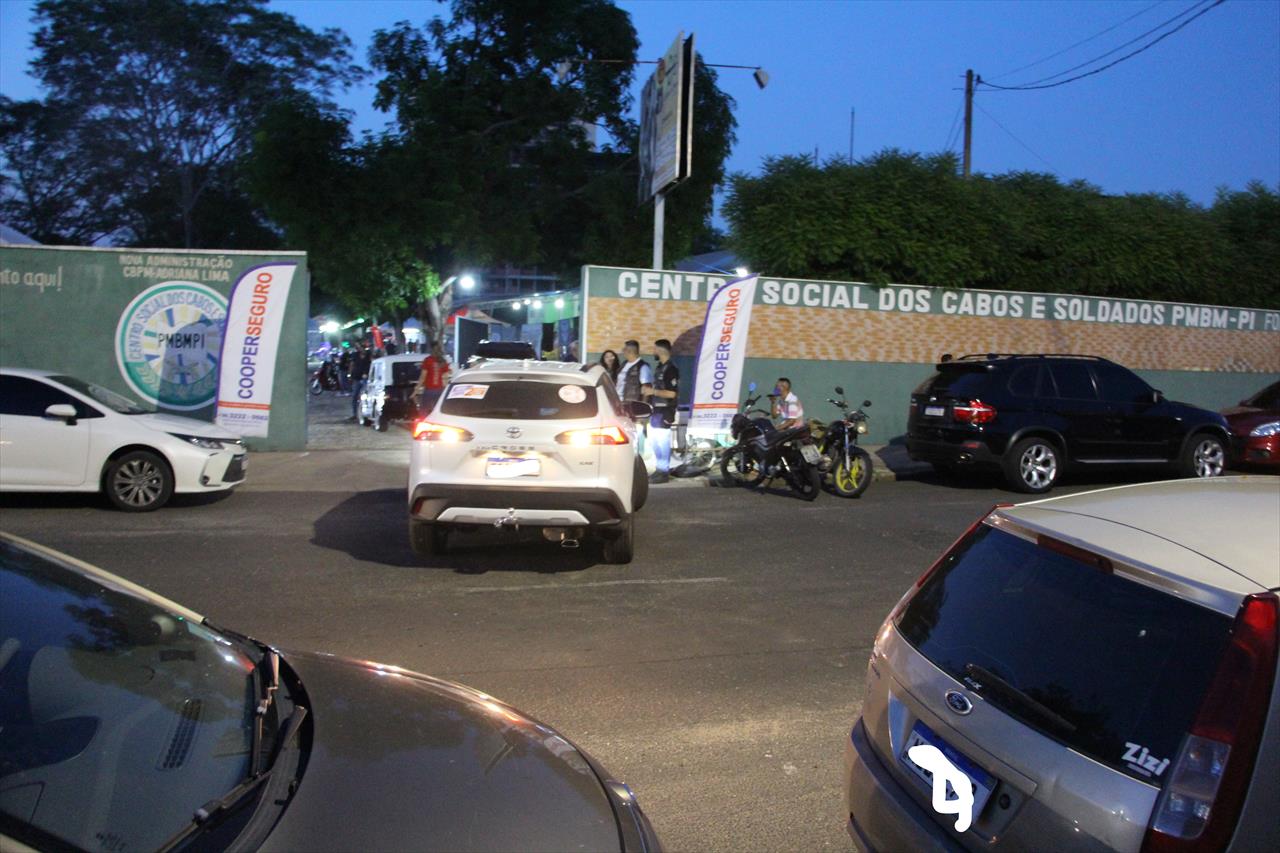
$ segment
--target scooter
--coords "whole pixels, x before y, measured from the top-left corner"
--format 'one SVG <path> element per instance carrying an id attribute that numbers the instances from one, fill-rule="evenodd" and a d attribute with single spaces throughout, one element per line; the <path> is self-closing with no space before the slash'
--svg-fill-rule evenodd
<path id="1" fill-rule="evenodd" d="M 762 395 L 749 396 L 739 413 L 735 414 L 731 423 L 730 432 L 736 443 L 723 452 L 720 462 L 722 478 L 727 485 L 759 485 L 781 476 L 798 496 L 807 501 L 815 500 L 821 490 L 825 458 L 813 442 L 807 424 L 779 432 L 769 418 L 769 413 L 755 407 Z M 750 383 L 749 393 L 756 391 L 756 383 Z"/>
<path id="2" fill-rule="evenodd" d="M 309 381 L 309 390 L 312 395 L 319 395 L 324 391 L 337 391 L 341 389 L 337 374 L 339 367 L 331 361 L 325 361 L 312 375 Z"/>
<path id="3" fill-rule="evenodd" d="M 867 433 L 869 416 L 863 410 L 871 406 L 870 400 L 864 400 L 860 408 L 851 412 L 842 387 L 836 386 L 835 391 L 839 399 L 828 398 L 828 402 L 841 409 L 841 417 L 827 425 L 822 441 L 822 453 L 829 461 L 829 474 L 834 492 L 841 497 L 858 498 L 866 491 L 872 479 L 873 463 L 871 455 L 857 445 L 858 437 Z"/>

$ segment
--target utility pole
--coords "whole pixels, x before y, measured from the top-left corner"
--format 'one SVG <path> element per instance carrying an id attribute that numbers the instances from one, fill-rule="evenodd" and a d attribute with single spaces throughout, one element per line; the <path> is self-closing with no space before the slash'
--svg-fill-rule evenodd
<path id="1" fill-rule="evenodd" d="M 857 108 L 851 107 L 850 128 L 849 158 L 849 162 L 853 164 L 855 129 L 856 109 Z"/>
<path id="2" fill-rule="evenodd" d="M 659 192 L 654 195 L 653 265 L 653 269 L 658 270 L 663 269 L 664 255 L 665 220 L 665 192 Z"/>
<path id="3" fill-rule="evenodd" d="M 964 178 L 969 178 L 971 171 L 971 146 L 972 124 L 972 112 L 974 89 L 974 72 L 970 69 L 966 71 L 965 80 L 964 124 L 963 141 L 963 149 L 962 172 Z"/>

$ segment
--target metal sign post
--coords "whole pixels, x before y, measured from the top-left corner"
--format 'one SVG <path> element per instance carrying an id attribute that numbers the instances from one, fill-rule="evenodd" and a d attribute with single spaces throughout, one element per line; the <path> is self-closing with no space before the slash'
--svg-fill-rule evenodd
<path id="1" fill-rule="evenodd" d="M 653 246 L 653 257 L 652 268 L 658 270 L 663 269 L 665 193 L 659 192 L 654 197 L 654 223 Z"/>

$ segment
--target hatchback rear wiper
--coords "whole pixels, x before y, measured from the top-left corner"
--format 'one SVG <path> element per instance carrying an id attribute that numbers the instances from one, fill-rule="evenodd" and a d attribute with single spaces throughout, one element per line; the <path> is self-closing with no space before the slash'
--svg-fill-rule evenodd
<path id="1" fill-rule="evenodd" d="M 981 695 L 989 688 L 1006 700 L 1068 734 L 1076 731 L 1077 726 L 1028 694 L 989 670 L 977 664 L 970 663 L 965 666 L 964 673 L 970 677 L 969 685 Z"/>

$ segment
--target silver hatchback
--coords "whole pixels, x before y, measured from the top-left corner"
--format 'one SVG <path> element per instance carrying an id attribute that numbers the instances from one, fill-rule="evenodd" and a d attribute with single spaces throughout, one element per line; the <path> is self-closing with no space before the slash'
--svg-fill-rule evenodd
<path id="1" fill-rule="evenodd" d="M 973 525 L 912 587 L 886 619 L 875 638 L 862 713 L 846 745 L 845 776 L 849 834 L 863 850 L 1066 850 L 1185 851 L 1280 849 L 1280 684 L 1276 676 L 1280 579 L 1280 478 L 1246 477 L 1136 485 L 996 508 Z"/>

